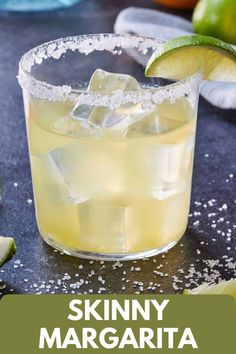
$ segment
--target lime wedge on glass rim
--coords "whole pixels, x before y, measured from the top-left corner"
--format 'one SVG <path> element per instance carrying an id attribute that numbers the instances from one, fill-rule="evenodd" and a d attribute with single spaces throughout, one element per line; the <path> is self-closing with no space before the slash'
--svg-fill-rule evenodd
<path id="1" fill-rule="evenodd" d="M 4 237 L 0 236 L 0 267 L 12 258 L 16 251 L 16 247 L 14 239 L 10 237 Z"/>
<path id="2" fill-rule="evenodd" d="M 161 44 L 148 61 L 145 72 L 146 77 L 157 77 L 175 80 L 179 80 L 184 79 L 198 71 L 201 71 L 203 80 L 230 82 L 236 82 L 236 50 L 230 45 L 218 39 L 211 37 L 200 35 L 192 35 L 188 36 L 182 36 Z"/>
<path id="3" fill-rule="evenodd" d="M 187 290 L 187 289 L 184 290 L 184 294 L 196 295 L 205 294 L 209 294 L 207 295 L 213 294 L 230 295 L 234 297 L 236 300 L 236 279 L 232 279 L 228 281 L 221 281 L 217 284 L 212 284 L 204 283 L 201 285 L 191 290 Z"/>

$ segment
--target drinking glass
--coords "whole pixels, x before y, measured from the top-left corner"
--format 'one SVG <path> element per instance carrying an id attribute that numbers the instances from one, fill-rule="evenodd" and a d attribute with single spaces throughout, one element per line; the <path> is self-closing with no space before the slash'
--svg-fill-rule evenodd
<path id="1" fill-rule="evenodd" d="M 23 93 L 37 223 L 41 235 L 48 244 L 59 250 L 71 255 L 87 258 L 105 260 L 125 260 L 136 259 L 153 255 L 166 251 L 176 244 L 184 234 L 187 227 L 190 199 L 200 75 L 198 72 L 182 81 L 171 83 L 158 79 L 145 77 L 144 68 L 152 53 L 160 46 L 161 42 L 155 39 L 132 35 L 97 34 L 78 36 L 55 40 L 41 45 L 29 51 L 22 57 L 19 67 L 19 80 Z"/>

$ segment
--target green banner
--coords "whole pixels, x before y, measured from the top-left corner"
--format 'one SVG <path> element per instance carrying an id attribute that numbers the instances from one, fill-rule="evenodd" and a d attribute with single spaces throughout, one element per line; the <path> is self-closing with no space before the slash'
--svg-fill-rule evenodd
<path id="1" fill-rule="evenodd" d="M 111 350 L 115 354 L 123 350 L 123 353 L 152 353 L 156 351 L 163 353 L 234 354 L 236 345 L 236 303 L 234 299 L 228 296 L 208 295 L 196 296 L 136 295 L 79 295 L 75 296 L 67 295 L 11 295 L 3 298 L 0 302 L 0 343 L 1 353 L 8 354 L 28 354 L 65 352 L 69 354 L 82 352 L 86 354 L 94 351 L 98 354 Z"/>

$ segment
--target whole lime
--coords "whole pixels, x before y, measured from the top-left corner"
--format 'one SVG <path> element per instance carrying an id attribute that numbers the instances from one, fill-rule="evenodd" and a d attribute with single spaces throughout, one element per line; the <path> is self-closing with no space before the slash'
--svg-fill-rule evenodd
<path id="1" fill-rule="evenodd" d="M 195 32 L 201 34 L 215 37 L 223 40 L 232 44 L 236 44 L 236 0 L 200 0 L 197 4 L 194 11 L 192 21 Z"/>

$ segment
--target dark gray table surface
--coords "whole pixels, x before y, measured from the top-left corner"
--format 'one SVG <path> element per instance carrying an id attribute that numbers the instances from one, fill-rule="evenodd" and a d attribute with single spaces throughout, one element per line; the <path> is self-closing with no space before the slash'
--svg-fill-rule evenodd
<path id="1" fill-rule="evenodd" d="M 72 8 L 54 12 L 31 15 L 27 14 L 0 14 L 0 173 L 3 185 L 3 192 L 0 204 L 0 235 L 14 235 L 17 245 L 17 253 L 13 260 L 0 269 L 0 294 L 13 293 L 84 293 L 88 292 L 127 293 L 142 292 L 163 293 L 181 292 L 182 287 L 192 287 L 204 281 L 226 279 L 236 276 L 236 116 L 236 112 L 232 110 L 219 110 L 202 99 L 200 101 L 191 209 L 188 228 L 185 235 L 179 244 L 165 255 L 161 255 L 145 260 L 120 264 L 112 262 L 96 262 L 73 258 L 54 251 L 41 240 L 35 221 L 33 204 L 28 201 L 33 198 L 28 155 L 21 91 L 16 80 L 19 59 L 24 52 L 40 43 L 64 36 L 86 33 L 112 32 L 115 19 L 120 10 L 128 6 L 159 7 L 149 0 L 122 0 L 118 1 L 104 0 L 85 0 Z"/>

